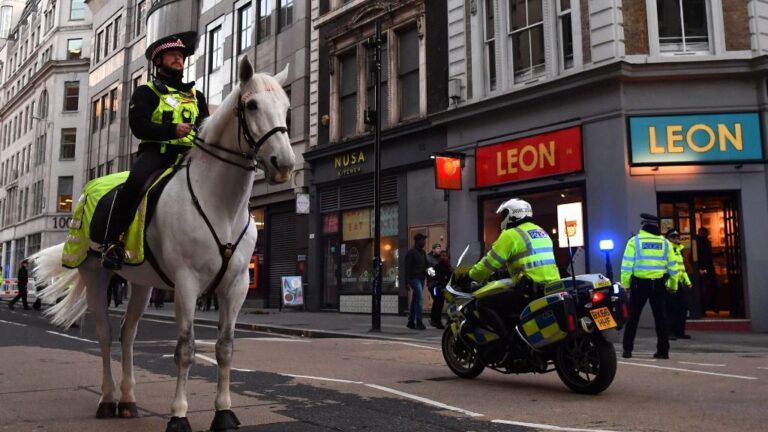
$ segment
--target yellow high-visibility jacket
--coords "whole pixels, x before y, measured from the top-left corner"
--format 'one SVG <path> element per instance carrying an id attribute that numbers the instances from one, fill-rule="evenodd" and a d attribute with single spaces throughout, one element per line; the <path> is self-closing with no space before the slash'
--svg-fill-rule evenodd
<path id="1" fill-rule="evenodd" d="M 621 284 L 629 290 L 632 276 L 641 279 L 661 279 L 667 274 L 672 281 L 667 283 L 677 285 L 677 276 L 678 272 L 675 267 L 676 262 L 669 241 L 662 236 L 653 234 L 641 229 L 638 234 L 629 239 L 625 248 L 621 266 Z"/>

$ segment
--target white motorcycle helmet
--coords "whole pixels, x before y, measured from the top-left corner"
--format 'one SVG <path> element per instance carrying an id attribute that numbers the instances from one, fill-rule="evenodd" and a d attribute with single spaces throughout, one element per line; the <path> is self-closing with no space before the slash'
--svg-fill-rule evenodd
<path id="1" fill-rule="evenodd" d="M 526 217 L 532 217 L 533 214 L 531 205 L 526 201 L 517 198 L 513 198 L 502 203 L 496 212 L 498 214 L 503 215 L 501 223 L 501 230 L 504 231 L 508 225 Z"/>

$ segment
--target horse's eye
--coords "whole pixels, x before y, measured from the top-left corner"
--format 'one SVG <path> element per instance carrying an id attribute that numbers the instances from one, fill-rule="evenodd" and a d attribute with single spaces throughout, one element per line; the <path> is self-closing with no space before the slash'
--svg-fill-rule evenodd
<path id="1" fill-rule="evenodd" d="M 247 109 L 252 110 L 256 110 L 258 109 L 258 105 L 256 101 L 252 100 L 249 100 L 246 104 Z"/>

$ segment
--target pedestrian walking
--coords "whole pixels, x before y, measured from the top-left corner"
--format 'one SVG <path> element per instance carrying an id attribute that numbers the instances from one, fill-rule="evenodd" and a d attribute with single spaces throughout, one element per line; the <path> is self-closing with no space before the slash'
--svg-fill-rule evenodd
<path id="1" fill-rule="evenodd" d="M 671 244 L 673 256 L 675 261 L 675 269 L 677 272 L 677 283 L 674 290 L 668 290 L 667 307 L 667 317 L 669 336 L 669 340 L 684 339 L 691 339 L 690 335 L 685 333 L 686 324 L 688 309 L 688 304 L 689 292 L 692 286 L 690 279 L 687 273 L 682 253 L 684 246 L 681 241 L 680 234 L 677 229 L 670 229 L 666 234 L 666 238 Z"/>
<path id="2" fill-rule="evenodd" d="M 435 274 L 434 281 L 430 290 L 433 300 L 430 318 L 430 324 L 439 329 L 444 329 L 442 322 L 442 314 L 444 303 L 444 294 L 445 288 L 451 276 L 453 269 L 450 264 L 448 251 L 441 250 L 439 261 L 435 267 Z"/>
<path id="3" fill-rule="evenodd" d="M 427 258 L 424 248 L 426 244 L 426 236 L 421 233 L 417 233 L 414 237 L 414 247 L 407 252 L 405 259 L 406 288 L 411 291 L 412 295 L 407 325 L 408 328 L 422 330 L 427 329 L 422 322 L 422 303 L 423 289 L 427 274 Z"/>
<path id="4" fill-rule="evenodd" d="M 718 299 L 720 291 L 720 284 L 715 271 L 713 258 L 712 247 L 709 237 L 709 231 L 702 226 L 698 231 L 696 239 L 698 269 L 702 282 L 707 281 L 706 285 L 702 286 L 701 292 L 708 300 L 705 306 L 708 310 L 713 310 L 717 315 L 719 312 Z M 706 295 L 709 290 L 709 296 Z"/>
<path id="5" fill-rule="evenodd" d="M 629 289 L 629 317 L 623 334 L 623 358 L 631 358 L 640 317 L 646 302 L 650 301 L 657 338 L 657 348 L 653 358 L 669 359 L 669 346 L 666 317 L 666 282 L 673 286 L 677 281 L 675 263 L 670 243 L 660 233 L 658 216 L 642 213 L 641 218 L 642 227 L 638 234 L 630 238 L 625 248 L 621 266 L 621 284 Z"/>
<path id="6" fill-rule="evenodd" d="M 27 294 L 28 276 L 28 272 L 27 267 L 28 263 L 26 259 L 20 262 L 20 267 L 17 273 L 17 281 L 18 293 L 11 301 L 8 306 L 12 310 L 14 309 L 14 305 L 20 298 L 23 305 L 23 310 L 29 310 L 30 308 L 28 304 Z"/>

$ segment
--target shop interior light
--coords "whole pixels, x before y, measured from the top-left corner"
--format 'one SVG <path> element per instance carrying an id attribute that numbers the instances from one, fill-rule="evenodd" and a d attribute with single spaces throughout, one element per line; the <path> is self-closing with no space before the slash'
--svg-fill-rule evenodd
<path id="1" fill-rule="evenodd" d="M 599 245 L 599 249 L 604 252 L 611 251 L 614 249 L 614 245 L 613 240 L 608 239 L 610 240 L 600 240 Z"/>

